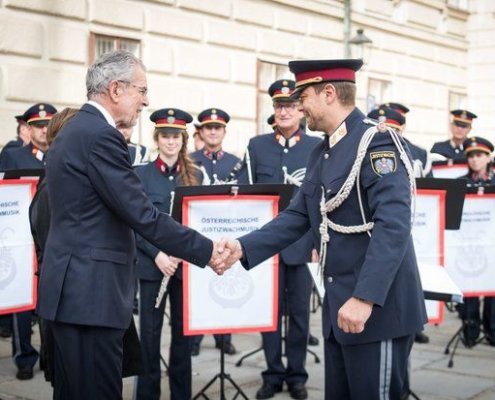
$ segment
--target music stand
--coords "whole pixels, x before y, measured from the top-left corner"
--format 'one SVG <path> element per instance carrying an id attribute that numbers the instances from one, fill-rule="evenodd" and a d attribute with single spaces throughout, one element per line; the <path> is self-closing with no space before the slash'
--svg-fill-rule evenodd
<path id="1" fill-rule="evenodd" d="M 172 217 L 181 223 L 182 219 L 182 205 L 184 197 L 203 196 L 206 194 L 211 195 L 230 195 L 232 196 L 250 194 L 251 195 L 277 195 L 279 210 L 285 209 L 288 205 L 292 196 L 293 189 L 293 185 L 275 184 L 259 184 L 255 185 L 224 185 L 202 186 L 191 186 L 177 187 L 172 208 Z M 247 400 L 249 399 L 242 390 L 225 370 L 224 345 L 224 334 L 221 335 L 220 362 L 220 372 L 215 375 L 192 399 L 204 398 L 209 399 L 205 392 L 218 378 L 220 382 L 220 399 L 225 400 L 225 380 L 231 383 L 236 390 L 234 399 L 240 396 Z"/>
<path id="2" fill-rule="evenodd" d="M 0 179 L 20 179 L 25 178 L 23 177 L 30 178 L 37 177 L 41 179 L 45 174 L 45 170 L 43 169 L 15 169 L 17 170 L 12 170 L 0 171 Z"/>
<path id="3" fill-rule="evenodd" d="M 465 336 L 465 332 L 468 325 L 466 319 L 461 317 L 461 325 L 459 328 L 450 339 L 445 348 L 444 353 L 446 355 L 450 353 L 448 364 L 449 369 L 453 367 L 453 359 L 457 349 L 460 342 L 467 348 L 471 348 L 483 341 L 486 337 L 483 326 L 484 325 L 480 324 L 480 336 L 476 340 L 472 341 L 468 340 Z M 478 187 L 466 187 L 466 194 L 479 194 L 488 193 L 492 194 L 495 193 L 495 186 L 482 186 Z M 466 181 L 461 179 L 459 180 L 466 185 Z M 452 353 L 450 352 L 450 348 L 453 343 Z M 455 302 L 454 300 L 450 300 L 451 302 Z"/>

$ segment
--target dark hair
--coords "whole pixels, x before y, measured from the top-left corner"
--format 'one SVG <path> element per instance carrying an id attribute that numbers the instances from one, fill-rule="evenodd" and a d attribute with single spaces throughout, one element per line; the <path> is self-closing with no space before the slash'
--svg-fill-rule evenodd
<path id="1" fill-rule="evenodd" d="M 343 106 L 355 106 L 356 90 L 356 85 L 351 82 L 324 82 L 313 85 L 314 89 L 317 94 L 321 93 L 328 84 L 334 86 L 338 99 Z"/>
<path id="2" fill-rule="evenodd" d="M 55 114 L 51 119 L 48 124 L 47 129 L 47 142 L 49 147 L 53 141 L 60 130 L 65 124 L 68 121 L 80 110 L 78 109 L 68 107 L 63 110 Z"/>

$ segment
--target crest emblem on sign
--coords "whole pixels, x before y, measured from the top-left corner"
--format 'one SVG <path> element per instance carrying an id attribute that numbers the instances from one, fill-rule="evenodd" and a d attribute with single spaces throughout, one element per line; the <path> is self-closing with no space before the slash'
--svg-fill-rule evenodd
<path id="1" fill-rule="evenodd" d="M 393 151 L 379 151 L 377 152 L 371 152 L 370 157 L 371 165 L 373 172 L 379 176 L 383 176 L 387 174 L 392 173 L 396 171 L 397 165 L 395 154 Z"/>

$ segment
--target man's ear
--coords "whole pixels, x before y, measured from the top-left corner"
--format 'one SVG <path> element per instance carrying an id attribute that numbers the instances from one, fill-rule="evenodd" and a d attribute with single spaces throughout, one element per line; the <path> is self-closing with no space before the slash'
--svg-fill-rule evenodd
<path id="1" fill-rule="evenodd" d="M 110 99 L 114 102 L 118 102 L 119 98 L 122 93 L 123 89 L 117 80 L 112 80 L 114 81 L 111 81 L 108 87 L 108 91 Z"/>
<path id="2" fill-rule="evenodd" d="M 332 102 L 333 102 L 336 97 L 336 90 L 334 85 L 330 83 L 327 83 L 324 88 L 325 98 L 328 104 Z"/>

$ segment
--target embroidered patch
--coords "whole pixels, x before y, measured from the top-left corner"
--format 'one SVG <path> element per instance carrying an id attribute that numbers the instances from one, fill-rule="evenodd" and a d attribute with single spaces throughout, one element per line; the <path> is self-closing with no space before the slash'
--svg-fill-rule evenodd
<path id="1" fill-rule="evenodd" d="M 373 170 L 378 176 L 382 176 L 391 173 L 395 172 L 397 166 L 395 154 L 393 151 L 381 151 L 377 152 L 371 152 L 370 155 L 371 165 Z"/>

